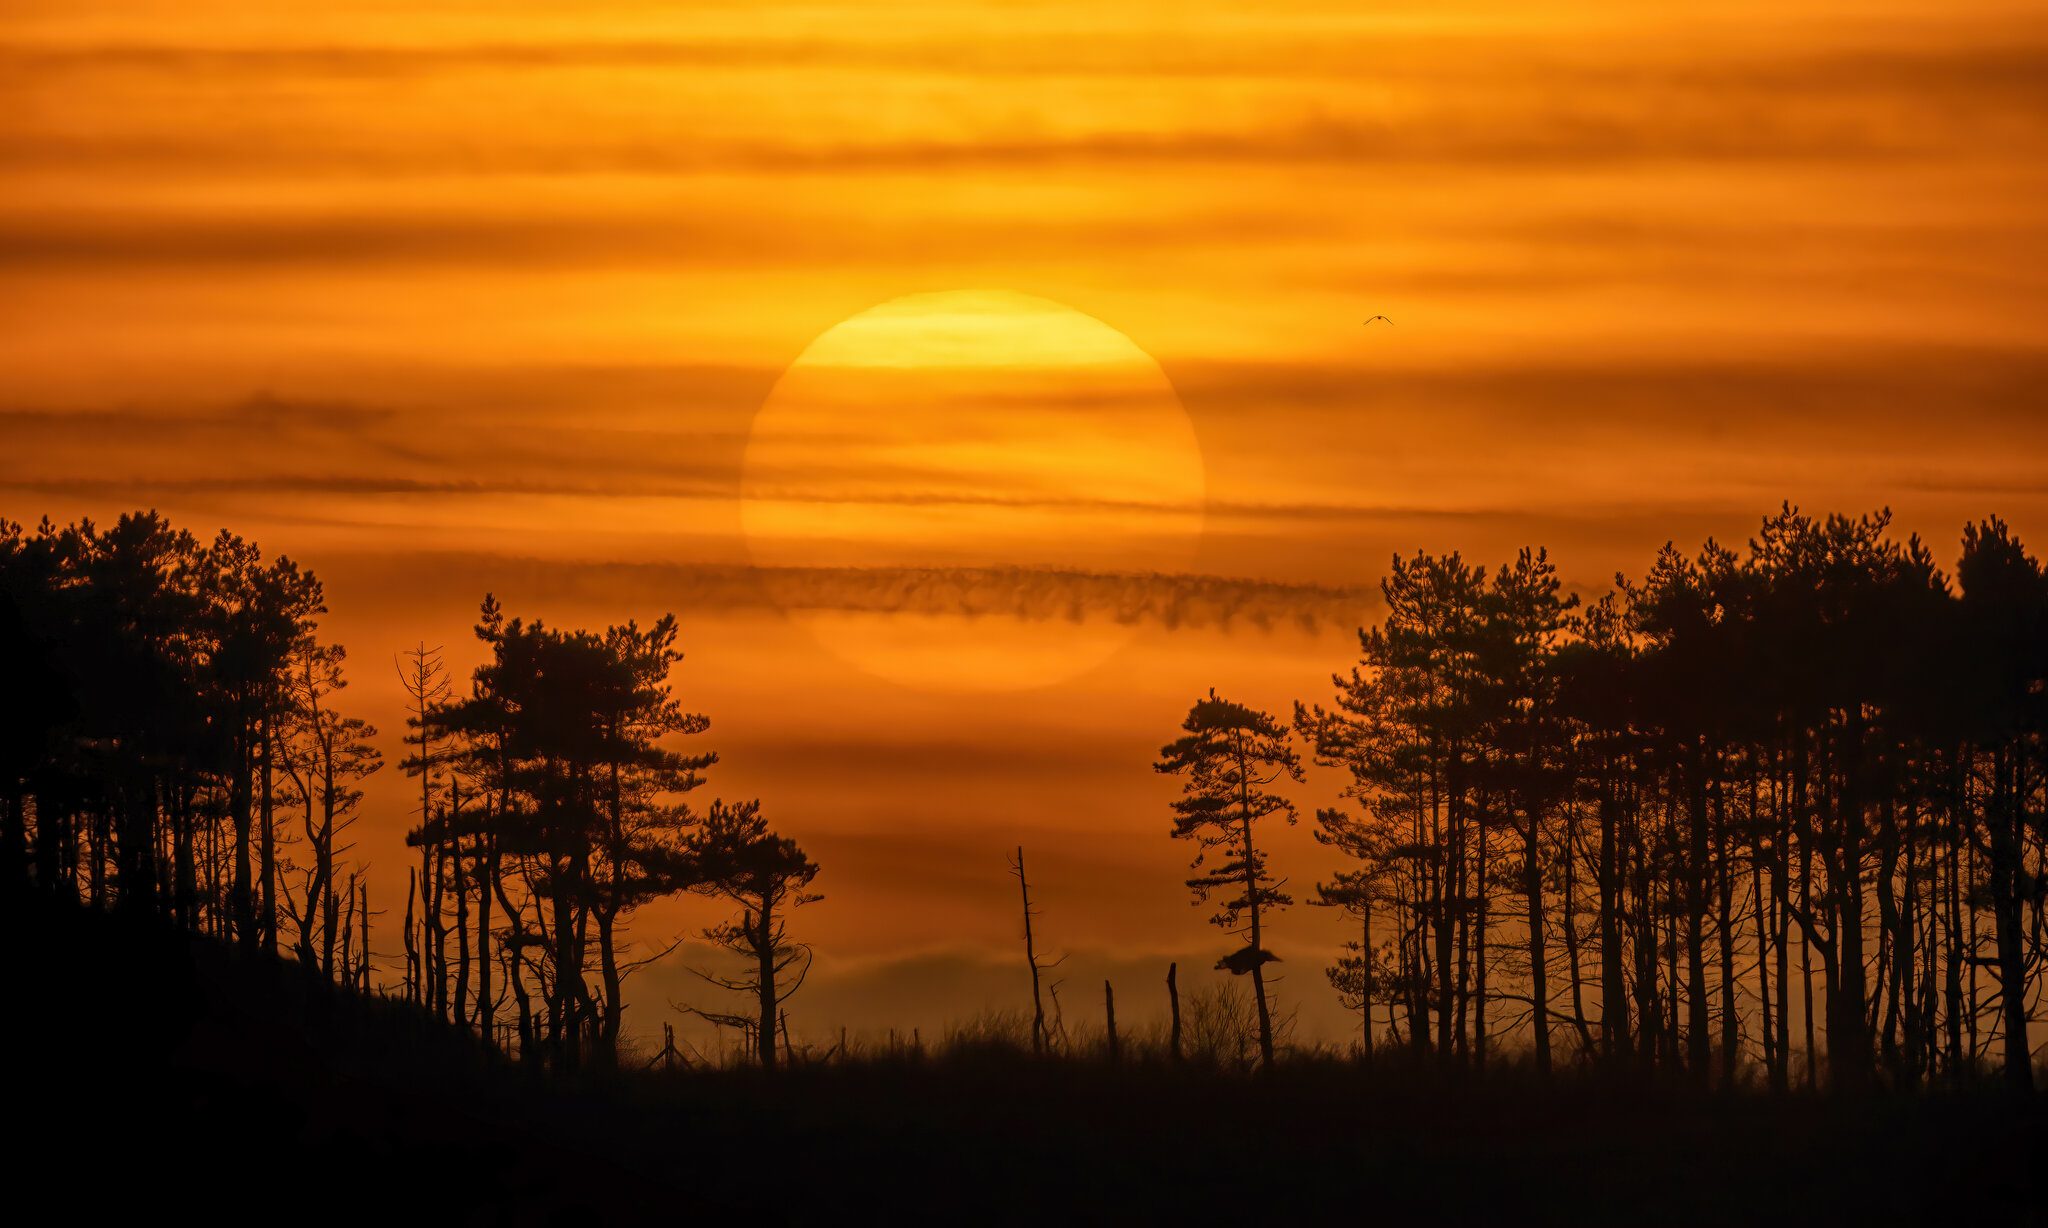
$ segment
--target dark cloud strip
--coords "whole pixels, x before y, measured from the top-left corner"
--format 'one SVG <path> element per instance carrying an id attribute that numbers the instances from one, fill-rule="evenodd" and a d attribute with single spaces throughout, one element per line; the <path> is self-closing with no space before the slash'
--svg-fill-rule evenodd
<path id="1" fill-rule="evenodd" d="M 966 170 L 1027 170 L 1061 165 L 1320 166 L 1356 168 L 1468 164 L 1499 172 L 1521 168 L 1623 165 L 1684 159 L 1712 162 L 1780 162 L 1820 165 L 1968 153 L 1980 126 L 1969 123 L 1857 124 L 1786 114 L 1767 124 L 1697 123 L 1658 120 L 1620 110 L 1589 113 L 1564 109 L 1509 125 L 1477 119 L 1406 125 L 1338 118 L 1225 130 L 1173 132 L 1108 131 L 1067 137 L 991 136 L 976 140 L 777 145 L 742 141 L 684 140 L 682 130 L 634 136 L 598 134 L 578 142 L 481 144 L 420 133 L 404 142 L 288 139 L 244 132 L 120 133 L 12 133 L 0 150 L 0 172 L 107 170 L 188 175 L 196 171 L 302 175 L 636 175 L 883 173 L 930 174 Z M 2009 115 L 2025 100 L 1982 100 Z M 2039 144 L 2048 134 L 2036 130 L 2026 140 Z"/>
<path id="2" fill-rule="evenodd" d="M 891 253 L 929 257 L 946 251 L 963 257 L 999 250 L 1012 258 L 1059 255 L 1081 247 L 1170 248 L 1193 244 L 1312 242 L 1328 232 L 1277 212 L 1197 211 L 1180 217 L 1136 219 L 947 219 L 943 233 L 935 234 L 928 217 L 848 232 L 808 228 L 761 215 L 708 212 L 693 218 L 659 215 L 609 217 L 533 214 L 505 218 L 455 210 L 297 216 L 252 211 L 195 217 L 133 209 L 115 213 L 33 211 L 0 213 L 0 266 L 15 272 L 104 268 L 126 271 L 147 267 L 242 269 L 287 266 L 387 264 L 400 266 L 643 267 L 655 261 L 685 262 L 691 266 L 860 264 Z"/>
<path id="3" fill-rule="evenodd" d="M 1696 45 L 1706 58 L 1664 66 L 1653 61 L 1619 67 L 1588 57 L 1529 51 L 1529 42 L 1496 34 L 1325 35 L 1162 38 L 1154 32 L 1091 31 L 1085 41 L 1052 32 L 997 41 L 940 36 L 892 39 L 773 39 L 251 44 L 112 41 L 68 44 L 0 43 L 0 72 L 28 76 L 117 71 L 200 77 L 236 73 L 385 79 L 444 73 L 711 68 L 847 68 L 926 71 L 982 77 L 989 74 L 1249 78 L 1329 76 L 1351 81 L 1370 68 L 1381 81 L 1426 75 L 1434 79 L 1498 80 L 1503 67 L 1591 81 L 1635 85 L 1647 78 L 1686 86 L 1819 90 L 2011 86 L 2036 89 L 2048 50 L 2034 24 L 1979 22 L 1960 38 L 1913 46 L 1856 45 L 1778 52 Z"/>
<path id="4" fill-rule="evenodd" d="M 1475 366 L 1381 370 L 1360 363 L 1176 361 L 1166 371 L 1183 400 L 1203 415 L 1267 414 L 1275 407 L 1343 412 L 1378 403 L 1420 399 L 1452 410 L 1494 404 L 1522 414 L 1530 404 L 1570 404 L 1575 417 L 1639 420 L 1645 411 L 1675 419 L 1694 418 L 1703 406 L 1726 406 L 1731 430 L 1754 418 L 1781 420 L 1786 406 L 1822 408 L 1831 403 L 1853 404 L 1859 416 L 1893 402 L 1901 416 L 1918 419 L 1935 410 L 1996 410 L 2024 423 L 2040 420 L 2038 392 L 2048 385 L 2048 350 L 2035 346 L 1814 342 L 1797 354 L 1774 358 L 1620 357 L 1598 362 L 1497 360 Z M 710 364 L 595 366 L 511 365 L 481 370 L 408 369 L 374 373 L 371 382 L 415 389 L 406 407 L 266 393 L 221 405 L 143 400 L 111 405 L 39 404 L 16 393 L 13 404 L 0 403 L 0 431 L 270 432 L 306 427 L 353 433 L 416 426 L 424 416 L 497 413 L 515 390 L 538 414 L 583 409 L 623 395 L 638 404 L 667 401 L 682 411 L 706 403 L 740 415 L 729 434 L 689 430 L 687 436 L 730 445 L 745 437 L 745 418 L 781 372 L 767 367 Z M 1011 405 L 1084 411 L 1112 406 L 1118 398 L 1082 390 L 1051 400 L 1040 391 Z M 584 416 L 573 424 L 579 434 L 603 428 Z"/>
<path id="5" fill-rule="evenodd" d="M 1183 363 L 1169 371 L 1201 433 L 1221 446 L 1283 406 L 1298 426 L 1320 422 L 1404 449 L 1415 465 L 1435 464 L 1443 441 L 1475 431 L 1533 455 L 1564 455 L 1626 441 L 1664 456 L 1712 454 L 1756 437 L 1868 457 L 1861 478 L 1915 490 L 1955 488 L 1971 431 L 1993 431 L 2012 445 L 2007 464 L 1974 475 L 2025 495 L 2040 489 L 2024 462 L 2048 446 L 2048 421 L 2038 413 L 2038 389 L 2048 385 L 2048 354 L 2027 347 L 1817 347 L 1807 356 L 1765 361 L 1645 361 L 1588 367 L 1565 363 L 1416 371 L 1368 371 L 1322 364 Z M 514 431 L 501 430 L 495 389 L 511 376 L 484 372 L 476 385 L 434 384 L 434 402 L 406 408 L 270 396 L 220 407 L 161 405 L 0 408 L 0 428 L 13 446 L 0 456 L 0 491 L 136 503 L 180 497 L 263 495 L 459 499 L 487 497 L 737 499 L 750 400 L 772 379 L 772 372 L 717 367 L 606 373 L 541 367 L 517 377 L 529 396 L 589 407 L 621 394 L 642 402 L 651 382 L 677 407 L 674 430 L 607 429 L 589 414 L 534 408 Z M 833 464 L 828 456 L 799 474 L 757 475 L 756 490 L 786 501 L 901 506 L 973 506 L 1187 515 L 1195 506 L 1101 499 L 1082 492 L 981 490 L 957 474 L 904 465 L 887 471 Z M 1387 499 L 1213 497 L 1199 508 L 1215 521 L 1352 523 L 1499 517 L 1533 510 L 1477 499 L 1449 505 L 1410 494 Z M 1598 499 L 1571 504 L 1586 515 L 1614 513 Z M 1530 406 L 1569 407 L 1569 419 L 1529 414 Z M 1887 452 L 1903 440 L 1916 441 L 1909 461 Z M 1083 396 L 1062 407 L 1080 411 L 1103 402 Z"/>
<path id="6" fill-rule="evenodd" d="M 322 570 L 347 577 L 353 592 L 374 574 L 377 589 L 464 593 L 474 598 L 486 591 L 545 593 L 558 600 L 594 599 L 610 605 L 633 601 L 686 615 L 786 609 L 855 613 L 1014 618 L 1028 621 L 1077 623 L 1103 617 L 1123 624 L 1181 628 L 1325 629 L 1353 625 L 1380 601 L 1376 586 L 1328 585 L 1189 573 L 1119 572 L 1011 567 L 959 568 L 758 567 L 738 564 L 571 561 L 468 553 L 426 553 L 395 556 L 338 557 Z"/>
<path id="7" fill-rule="evenodd" d="M 638 116 L 631 132 L 580 126 L 570 140 L 531 132 L 522 139 L 482 141 L 426 123 L 372 135 L 337 126 L 315 107 L 296 123 L 292 107 L 219 121 L 219 104 L 270 78 L 305 84 L 346 114 L 354 97 L 388 102 L 389 75 L 433 70 L 496 71 L 516 90 L 522 67 L 603 67 L 638 55 L 652 71 L 743 51 L 686 46 L 220 49 L 121 47 L 0 50 L 0 86 L 37 104 L 0 120 L 0 168 L 77 170 L 94 167 L 181 174 L 226 169 L 307 174 L 667 173 L 933 172 L 1082 163 L 1354 166 L 1483 164 L 1492 169 L 1669 161 L 1795 160 L 1816 165 L 1913 156 L 1960 157 L 1974 152 L 2005 160 L 2048 139 L 2048 48 L 2033 31 L 1985 31 L 1985 41 L 1885 50 L 1838 49 L 1764 59 L 1723 48 L 1681 69 L 1634 63 L 1622 68 L 1496 44 L 1462 56 L 1456 44 L 1435 46 L 1426 70 L 1388 62 L 1389 80 L 1452 95 L 1396 122 L 1370 103 L 1338 95 L 1279 108 L 1264 122 L 1169 132 L 1097 130 L 1056 137 L 1021 129 L 990 131 L 971 141 L 706 138 L 700 117 L 653 94 L 619 96 L 620 113 Z M 95 69 L 154 67 L 124 86 L 134 105 L 160 104 L 121 122 L 80 127 L 37 117 L 67 115 L 74 92 L 93 86 Z M 1370 44 L 1339 37 L 1327 63 L 1355 81 L 1376 61 Z M 179 126 L 164 123 L 187 104 L 212 122 Z M 931 48 L 932 67 L 954 65 L 957 42 Z M 1056 42 L 1043 67 L 1049 75 L 1069 71 Z"/>

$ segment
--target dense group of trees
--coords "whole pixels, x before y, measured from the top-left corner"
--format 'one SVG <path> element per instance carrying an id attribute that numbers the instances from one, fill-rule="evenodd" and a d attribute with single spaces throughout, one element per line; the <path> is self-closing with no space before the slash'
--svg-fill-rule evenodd
<path id="1" fill-rule="evenodd" d="M 113 527 L 0 524 L 0 893 L 37 891 L 166 922 L 258 952 L 292 956 L 306 971 L 366 993 L 377 989 L 366 866 L 348 857 L 367 778 L 384 766 L 374 726 L 339 710 L 345 651 L 318 638 L 324 592 L 314 575 L 225 531 L 207 544 L 150 513 L 123 516 Z M 757 801 L 696 814 L 685 803 L 717 756 L 672 749 L 709 726 L 675 699 L 669 674 L 680 658 L 675 619 L 574 633 L 510 618 L 488 597 L 476 630 L 488 656 L 458 696 L 438 653 L 421 646 L 398 663 L 411 704 L 404 769 L 419 779 L 404 927 L 403 996 L 527 1060 L 566 1069 L 616 1060 L 626 976 L 659 951 L 637 955 L 626 934 L 632 912 L 658 896 L 690 892 L 732 899 L 741 916 L 705 931 L 711 942 L 746 953 L 753 971 L 739 982 L 760 1009 L 748 1022 L 769 1065 L 792 970 L 809 952 L 785 934 L 787 911 L 807 901 L 818 867 L 762 820 Z"/>
<path id="2" fill-rule="evenodd" d="M 111 527 L 0 524 L 0 721 L 0 889 L 58 892 L 132 914 L 153 916 L 263 952 L 289 951 L 322 975 L 358 986 L 370 984 L 367 887 L 341 861 L 362 795 L 359 784 L 381 766 L 372 727 L 334 707 L 344 683 L 344 651 L 317 638 L 324 594 L 317 579 L 283 557 L 265 562 L 256 546 L 226 532 L 205 543 L 152 513 L 123 516 Z"/>
<path id="3" fill-rule="evenodd" d="M 1277 1049 L 1266 970 L 1272 914 L 1292 902 L 1270 869 L 1262 824 L 1293 821 L 1303 757 L 1343 774 L 1343 804 L 1317 811 L 1314 832 L 1344 863 L 1314 894 L 1358 925 L 1328 977 L 1361 1018 L 1363 1056 L 1394 1046 L 1423 1061 L 1480 1069 L 1511 1048 L 1545 1072 L 1561 1062 L 1729 1087 L 1755 1074 L 1775 1088 L 1960 1080 L 1989 1065 L 2031 1087 L 2030 1033 L 2048 947 L 2048 574 L 1999 520 L 1969 526 L 1951 574 L 1919 540 L 1896 541 L 1886 515 L 1813 519 L 1785 507 L 1743 548 L 1664 549 L 1648 572 L 1582 607 L 1540 550 L 1491 571 L 1451 554 L 1396 559 L 1382 586 L 1387 607 L 1327 703 L 1297 704 L 1289 721 L 1209 693 L 1155 765 L 1181 780 L 1172 833 L 1198 846 L 1190 887 L 1242 941 L 1217 967 L 1247 977 L 1261 1061 Z M 350 857 L 366 779 L 384 767 L 376 728 L 344 710 L 346 654 L 318 634 L 325 596 L 315 576 L 227 532 L 205 542 L 148 512 L 99 525 L 0 526 L 0 892 L 42 892 L 206 934 L 363 992 L 379 991 L 366 866 Z M 487 596 L 475 629 L 484 660 L 458 689 L 437 650 L 421 645 L 397 662 L 409 703 L 402 769 L 417 780 L 402 941 L 404 998 L 525 1061 L 568 1071 L 617 1063 L 628 976 L 673 946 L 635 944 L 631 918 L 655 898 L 695 892 L 735 910 L 703 935 L 745 970 L 706 977 L 748 1005 L 698 1014 L 741 1029 L 761 1066 L 791 1052 L 785 1006 L 811 964 L 787 922 L 814 894 L 818 866 L 748 803 L 689 805 L 718 757 L 694 747 L 710 722 L 682 706 L 670 679 L 681 656 L 673 617 L 588 633 L 510 617 Z"/>
<path id="4" fill-rule="evenodd" d="M 1547 1071 L 1558 1058 L 1729 1086 L 1755 1069 L 1775 1088 L 1827 1080 L 1840 1089 L 1961 1078 L 1989 1063 L 2020 1087 L 2032 1081 L 2028 1028 L 2044 954 L 2044 784 L 2048 774 L 2048 579 L 2001 521 L 1970 526 L 1952 577 L 1919 540 L 1894 541 L 1887 516 L 1811 518 L 1785 507 L 1740 553 L 1710 541 L 1694 556 L 1666 546 L 1647 575 L 1580 609 L 1541 550 L 1491 572 L 1454 554 L 1394 560 L 1382 622 L 1361 632 L 1362 661 L 1337 678 L 1334 703 L 1296 706 L 1294 726 L 1318 762 L 1346 773 L 1346 804 L 1319 812 L 1316 833 L 1349 867 L 1318 888 L 1318 902 L 1348 909 L 1361 929 L 1329 977 L 1364 1020 L 1362 1048 L 1395 1043 L 1426 1059 L 1478 1067 L 1509 1042 Z"/>
<path id="5" fill-rule="evenodd" d="M 752 997 L 755 1015 L 706 1014 L 746 1030 L 763 1065 L 773 1066 L 792 964 L 808 961 L 808 949 L 785 935 L 786 911 L 816 898 L 805 889 L 819 871 L 792 841 L 770 831 L 756 800 L 696 814 L 685 801 L 717 761 L 715 753 L 676 751 L 671 742 L 706 732 L 708 718 L 682 710 L 669 678 L 681 655 L 672 615 L 644 629 L 631 622 L 592 634 L 510 619 L 487 597 L 474 632 L 489 652 L 464 697 L 455 695 L 438 653 L 421 645 L 400 667 L 413 707 L 406 770 L 419 778 L 419 823 L 407 837 L 422 859 L 413 872 L 407 922 L 407 993 L 445 1017 L 493 1037 L 507 1008 L 519 1052 L 563 1069 L 617 1062 L 626 977 L 667 949 L 639 954 L 627 935 L 632 912 L 655 898 L 689 892 L 726 898 L 740 906 L 742 916 L 704 931 L 714 945 L 747 956 L 750 973 L 714 982 Z"/>

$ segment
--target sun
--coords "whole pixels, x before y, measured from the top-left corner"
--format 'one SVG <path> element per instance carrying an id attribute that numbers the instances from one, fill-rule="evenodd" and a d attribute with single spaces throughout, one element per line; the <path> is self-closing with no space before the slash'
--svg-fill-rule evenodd
<path id="1" fill-rule="evenodd" d="M 952 690 L 996 690 L 1051 685 L 1097 665 L 1129 641 L 1133 628 L 1077 606 L 1050 618 L 944 609 L 846 609 L 818 577 L 847 568 L 903 573 L 926 592 L 994 568 L 1043 595 L 1075 572 L 1153 572 L 1186 568 L 1201 534 L 1205 486 L 1201 455 L 1188 415 L 1159 364 L 1130 338 L 1095 317 L 1053 301 L 1008 291 L 966 290 L 895 298 L 844 320 L 817 337 L 782 375 L 754 419 L 745 456 L 741 512 L 749 549 L 780 600 L 825 646 L 862 669 L 907 685 Z"/>

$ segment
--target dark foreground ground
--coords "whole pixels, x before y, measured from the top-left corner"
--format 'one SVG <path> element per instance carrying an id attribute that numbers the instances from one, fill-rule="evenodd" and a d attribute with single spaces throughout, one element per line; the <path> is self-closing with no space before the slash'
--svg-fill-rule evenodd
<path id="1" fill-rule="evenodd" d="M 1262 1081 L 1144 1066 L 1033 1063 L 1001 1055 L 804 1068 L 771 1079 L 747 1072 L 639 1076 L 573 1087 L 490 1065 L 465 1043 L 395 1004 L 361 1002 L 311 989 L 289 966 L 246 962 L 210 945 L 69 910 L 24 918 L 1 1014 L 14 1063 L 3 1171 L 15 1205 L 47 1193 L 86 1221 L 388 1223 L 919 1221 L 1354 1223 L 2048 1223 L 2048 1110 L 1992 1091 L 1858 1101 L 1618 1092 L 1569 1081 L 1545 1090 L 1510 1081 L 1457 1089 L 1330 1064 L 1298 1064 Z"/>

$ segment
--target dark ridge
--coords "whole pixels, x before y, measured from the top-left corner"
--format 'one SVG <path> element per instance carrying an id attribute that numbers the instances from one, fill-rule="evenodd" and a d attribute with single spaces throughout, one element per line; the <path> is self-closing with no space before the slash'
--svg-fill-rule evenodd
<path id="1" fill-rule="evenodd" d="M 1750 1222 L 2039 1222 L 2048 1121 L 2039 1099 L 1986 1090 L 1849 1099 L 1612 1086 L 1575 1074 L 1541 1082 L 1524 1066 L 1453 1084 L 1426 1070 L 1285 1057 L 1266 1079 L 1145 1061 L 1040 1060 L 1000 1047 L 797 1067 L 544 1078 L 506 1063 L 420 1007 L 327 985 L 295 966 L 152 923 L 32 899 L 12 932 L 25 935 L 5 1037 L 20 1066 L 10 1100 L 23 1135 L 9 1156 L 18 1197 L 46 1189 L 94 1220 L 118 1210 L 224 1209 L 229 1220 L 553 1223 L 726 1218 L 776 1224 L 825 1212 L 873 1220 L 1210 1222 L 1229 1212 L 1282 1221 L 1329 1213 L 1364 1221 L 1664 1224 Z"/>

